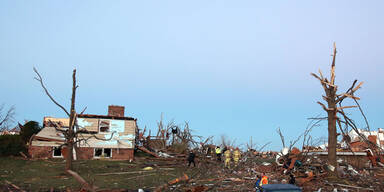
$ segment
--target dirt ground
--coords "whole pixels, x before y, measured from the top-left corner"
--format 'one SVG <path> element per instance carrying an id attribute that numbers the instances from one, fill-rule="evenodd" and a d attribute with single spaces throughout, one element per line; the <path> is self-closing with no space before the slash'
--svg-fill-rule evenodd
<path id="1" fill-rule="evenodd" d="M 197 158 L 197 163 L 196 167 L 188 167 L 185 157 L 165 158 L 159 158 L 144 156 L 137 156 L 133 162 L 126 161 L 96 160 L 83 160 L 74 162 L 74 170 L 89 183 L 98 187 L 96 191 L 136 191 L 141 188 L 147 191 L 152 191 L 174 179 L 187 175 L 189 180 L 171 184 L 160 191 L 188 191 L 192 192 L 203 191 L 252 191 L 256 175 L 264 172 L 268 175 L 270 183 L 285 183 L 289 180 L 289 176 L 282 174 L 281 168 L 277 167 L 272 163 L 273 159 L 256 158 L 241 162 L 239 166 L 228 169 L 223 167 L 223 164 L 211 159 L 205 159 Z M 35 160 L 27 160 L 17 157 L 0 158 L 0 191 L 19 191 L 23 190 L 28 191 L 81 191 L 82 187 L 72 176 L 67 175 L 64 171 L 65 163 L 63 159 Z M 384 169 L 377 169 L 375 170 L 360 170 L 360 175 L 354 176 L 347 174 L 341 178 L 335 179 L 330 179 L 325 175 L 316 175 L 310 180 L 304 183 L 298 185 L 305 191 L 332 191 L 336 188 L 339 191 L 346 191 L 350 192 L 357 191 L 383 191 L 384 187 Z M 11 184 L 15 185 L 22 190 L 14 189 Z"/>
<path id="2" fill-rule="evenodd" d="M 176 162 L 158 161 L 154 160 L 148 161 L 142 158 L 137 158 L 134 162 L 125 161 L 91 160 L 74 161 L 74 170 L 87 181 L 94 184 L 101 189 L 153 189 L 158 186 L 163 184 L 172 179 L 181 176 L 185 173 L 192 176 L 197 169 L 187 168 L 184 162 Z M 55 191 L 66 191 L 68 188 L 75 192 L 81 188 L 80 184 L 74 179 L 64 172 L 65 162 L 61 159 L 39 160 L 25 160 L 21 158 L 0 158 L 0 183 L 3 184 L 8 181 L 26 191 L 49 191 L 52 189 Z M 142 170 L 146 167 L 152 167 L 154 170 Z"/>

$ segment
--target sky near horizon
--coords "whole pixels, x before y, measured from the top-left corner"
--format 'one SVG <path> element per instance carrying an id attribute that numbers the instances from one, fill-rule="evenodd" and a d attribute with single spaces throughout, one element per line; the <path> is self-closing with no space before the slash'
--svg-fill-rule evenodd
<path id="1" fill-rule="evenodd" d="M 384 127 L 382 98 L 384 98 L 383 84 L 384 24 L 383 1 L 245 1 L 62 1 L 25 1 L 3 0 L 0 4 L 0 59 L 1 103 L 16 107 L 16 120 L 22 122 L 26 119 L 42 122 L 44 116 L 66 117 L 64 113 L 49 100 L 34 77 L 33 67 L 37 68 L 43 77 L 49 90 L 59 103 L 70 108 L 72 70 L 76 67 L 79 88 L 77 94 L 77 112 L 87 106 L 87 114 L 107 114 L 108 105 L 123 105 L 127 116 L 136 117 L 141 128 L 145 126 L 154 130 L 162 112 L 166 122 L 172 119 L 180 125 L 187 120 L 196 135 L 208 136 L 215 135 L 215 142 L 223 135 L 235 140 L 238 145 L 248 142 L 250 138 L 260 146 L 271 141 L 267 149 L 278 150 L 282 147 L 276 128 L 280 126 L 286 141 L 293 140 L 304 131 L 310 117 L 326 114 L 316 102 L 321 100 L 323 92 L 321 84 L 309 74 L 320 69 L 328 76 L 330 67 L 333 42 L 337 44 L 338 52 L 336 62 L 336 82 L 342 91 L 348 89 L 355 78 L 364 82 L 363 88 L 357 92 L 372 129 Z M 312 138 L 327 137 L 326 122 L 312 130 Z M 365 127 L 362 117 L 356 109 L 347 109 L 359 126 Z"/>

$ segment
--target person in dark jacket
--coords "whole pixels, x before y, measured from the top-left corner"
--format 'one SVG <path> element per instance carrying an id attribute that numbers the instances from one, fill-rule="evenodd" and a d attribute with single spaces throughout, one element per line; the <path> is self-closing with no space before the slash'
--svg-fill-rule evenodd
<path id="1" fill-rule="evenodd" d="M 261 180 L 261 176 L 259 175 L 257 175 L 256 180 L 256 182 L 254 186 L 255 191 L 260 191 L 261 190 L 260 187 L 261 187 L 260 184 Z"/>
<path id="2" fill-rule="evenodd" d="M 290 174 L 289 184 L 296 184 L 295 178 L 293 174 Z"/>
<path id="3" fill-rule="evenodd" d="M 187 159 L 188 161 L 188 168 L 191 164 L 192 162 L 195 168 L 195 153 L 192 151 L 191 150 Z"/>

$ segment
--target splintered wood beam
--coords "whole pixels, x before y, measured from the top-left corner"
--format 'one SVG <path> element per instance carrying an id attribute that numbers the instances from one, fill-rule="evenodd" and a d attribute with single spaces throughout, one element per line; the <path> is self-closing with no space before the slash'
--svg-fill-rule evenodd
<path id="1" fill-rule="evenodd" d="M 358 100 L 360 100 L 360 98 L 346 93 L 347 94 L 342 94 L 345 95 L 347 97 Z"/>
<path id="2" fill-rule="evenodd" d="M 330 82 L 333 86 L 335 82 L 335 66 L 332 66 L 331 71 L 331 82 Z"/>
<path id="3" fill-rule="evenodd" d="M 354 98 L 357 100 L 361 98 L 356 97 L 356 99 L 353 95 L 353 93 L 359 89 L 363 83 L 364 82 L 360 82 L 355 88 L 354 85 L 356 84 L 357 80 L 355 80 L 352 85 L 347 91 L 346 93 L 340 95 L 343 95 L 337 99 L 336 102 L 337 103 L 341 102 L 341 101 L 347 97 Z"/>
<path id="4" fill-rule="evenodd" d="M 364 82 L 360 82 L 356 87 L 352 89 L 352 93 L 359 89 Z"/>
<path id="5" fill-rule="evenodd" d="M 332 87 L 337 88 L 337 85 L 331 84 L 333 83 L 323 82 L 330 87 Z"/>
<path id="6" fill-rule="evenodd" d="M 336 49 L 336 44 L 334 41 L 334 49 L 332 62 L 331 71 L 331 82 L 330 82 L 333 86 L 335 82 L 335 62 L 337 50 Z"/>
<path id="7" fill-rule="evenodd" d="M 319 68 L 319 71 L 318 71 L 320 75 L 321 79 L 324 79 L 323 75 L 321 70 Z"/>
<path id="8" fill-rule="evenodd" d="M 328 89 L 326 85 L 326 80 L 325 82 L 324 78 L 321 78 L 316 75 L 317 74 L 311 73 L 311 75 L 318 79 L 320 82 L 323 88 L 327 95 L 329 91 L 328 90 Z"/>
<path id="9" fill-rule="evenodd" d="M 336 48 L 336 44 L 334 41 L 334 51 L 333 56 L 332 67 L 336 66 L 335 65 L 335 60 L 337 51 Z"/>
<path id="10" fill-rule="evenodd" d="M 322 82 L 323 80 L 323 78 L 321 78 L 315 74 L 314 73 L 310 73 L 310 74 Z"/>
<path id="11" fill-rule="evenodd" d="M 322 106 L 325 111 L 331 111 L 335 109 L 331 108 L 328 108 L 322 103 L 318 101 L 317 103 Z"/>
<path id="12" fill-rule="evenodd" d="M 358 106 L 343 106 L 341 107 L 337 107 L 337 110 L 342 110 L 348 108 L 354 108 Z"/>

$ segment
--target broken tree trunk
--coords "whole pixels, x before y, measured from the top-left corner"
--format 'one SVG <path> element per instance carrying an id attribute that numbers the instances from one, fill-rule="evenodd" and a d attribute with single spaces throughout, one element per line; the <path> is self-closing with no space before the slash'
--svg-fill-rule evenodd
<path id="1" fill-rule="evenodd" d="M 337 142 L 337 138 L 336 121 L 337 115 L 336 117 L 336 112 L 335 110 L 332 110 L 328 111 L 328 161 L 331 166 L 335 167 L 335 171 L 336 170 L 337 164 L 336 152 Z M 334 103 L 329 103 L 328 105 L 330 109 L 330 107 L 334 106 Z M 333 173 L 336 173 L 334 170 Z"/>
<path id="2" fill-rule="evenodd" d="M 337 114 L 340 113 L 344 114 L 342 110 L 345 108 L 352 108 L 356 106 L 340 106 L 338 109 L 337 105 L 341 103 L 347 97 L 355 99 L 360 99 L 353 96 L 354 92 L 360 88 L 363 82 L 361 82 L 355 87 L 357 80 L 354 81 L 352 85 L 345 93 L 341 94 L 337 94 L 337 90 L 338 86 L 335 83 L 335 65 L 336 53 L 337 53 L 336 49 L 336 45 L 334 44 L 333 56 L 330 75 L 330 80 L 324 77 L 321 71 L 319 69 L 319 76 L 313 73 L 310 74 L 319 80 L 324 90 L 325 94 L 322 98 L 327 102 L 327 106 L 320 102 L 318 102 L 327 113 L 328 117 L 328 163 L 335 168 L 331 172 L 333 176 L 337 176 L 336 171 L 337 165 L 336 154 L 337 140 L 337 136 L 336 123 L 338 119 Z"/>
<path id="3" fill-rule="evenodd" d="M 84 188 L 89 191 L 94 192 L 95 192 L 97 187 L 94 186 L 85 181 L 82 177 L 75 172 L 71 170 L 67 170 L 67 174 L 68 173 L 74 177 L 79 183 L 81 183 Z"/>
<path id="4" fill-rule="evenodd" d="M 69 125 L 67 143 L 67 149 L 68 147 L 66 162 L 66 170 L 71 170 L 72 168 L 73 157 L 74 141 L 75 134 L 74 133 L 74 127 L 76 119 L 75 105 L 76 91 L 77 86 L 76 85 L 76 69 L 74 69 L 73 72 L 73 77 L 72 75 L 73 81 L 72 92 L 71 103 Z"/>

